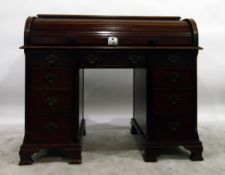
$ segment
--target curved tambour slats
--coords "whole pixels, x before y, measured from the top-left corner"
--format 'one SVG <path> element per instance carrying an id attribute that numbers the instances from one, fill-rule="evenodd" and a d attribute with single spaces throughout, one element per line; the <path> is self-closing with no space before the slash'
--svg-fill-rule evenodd
<path id="1" fill-rule="evenodd" d="M 191 28 L 192 32 L 192 36 L 193 46 L 198 46 L 199 42 L 198 33 L 197 25 L 195 21 L 192 19 L 185 19 L 182 21 L 187 21 L 189 24 Z"/>
<path id="2" fill-rule="evenodd" d="M 167 21 L 158 20 L 160 21 L 152 20 L 154 21 L 148 20 L 141 21 L 137 20 L 108 20 L 102 19 L 104 20 L 90 19 L 36 19 L 33 24 L 35 30 L 39 31 L 40 30 L 50 30 L 55 29 L 56 31 L 65 30 L 80 31 L 84 30 L 99 31 L 105 31 L 109 30 L 116 31 L 145 31 L 150 29 L 150 31 L 159 31 L 167 29 L 169 31 L 190 31 L 188 25 L 189 24 L 185 21 L 171 21 L 165 20 Z"/>
<path id="3" fill-rule="evenodd" d="M 29 44 L 30 44 L 30 38 L 31 26 L 33 22 L 33 20 L 37 17 L 28 17 L 25 24 L 24 35 L 24 43 Z"/>
<path id="4" fill-rule="evenodd" d="M 198 46 L 197 38 L 197 28 L 193 20 L 180 20 L 180 17 L 131 17 L 93 16 L 59 15 L 38 15 L 37 17 L 29 18 L 26 26 L 25 45 L 40 45 L 47 46 L 51 45 L 66 46 L 107 46 L 108 37 L 113 36 L 118 38 L 119 42 L 119 46 L 168 46 Z"/>

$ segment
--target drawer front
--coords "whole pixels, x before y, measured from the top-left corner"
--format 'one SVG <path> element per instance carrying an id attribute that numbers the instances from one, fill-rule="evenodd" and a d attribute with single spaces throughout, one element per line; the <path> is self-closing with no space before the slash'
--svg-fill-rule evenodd
<path id="1" fill-rule="evenodd" d="M 32 89 L 38 90 L 41 89 L 63 89 L 61 88 L 68 89 L 72 89 L 73 87 L 73 69 L 67 68 L 68 69 L 63 69 L 57 68 L 59 69 L 49 68 L 45 68 L 41 69 L 37 68 L 33 68 L 31 72 L 31 85 Z"/>
<path id="2" fill-rule="evenodd" d="M 50 91 L 46 92 L 33 92 L 31 95 L 31 101 L 30 105 L 31 109 L 31 112 L 73 112 L 73 93 L 69 91 Z"/>
<path id="3" fill-rule="evenodd" d="M 56 51 L 52 50 L 46 51 L 37 51 L 33 50 L 27 53 L 28 59 L 30 59 L 30 62 L 32 66 L 66 66 L 70 66 L 78 64 L 78 59 L 77 54 L 73 53 L 74 52 L 60 51 Z"/>
<path id="4" fill-rule="evenodd" d="M 153 53 L 151 54 L 152 66 L 155 67 L 193 67 L 195 64 L 196 58 L 196 54 L 191 52 L 163 52 L 162 50 L 162 53 Z"/>
<path id="5" fill-rule="evenodd" d="M 165 69 L 153 69 L 152 72 L 152 87 L 155 88 L 194 88 L 195 76 L 194 69 L 184 69 L 172 68 L 169 68 Z"/>
<path id="6" fill-rule="evenodd" d="M 142 53 L 137 53 L 111 52 L 93 52 L 91 53 L 81 53 L 80 56 L 80 60 L 81 66 L 86 67 L 110 67 L 114 68 L 113 67 L 119 68 L 117 67 L 145 67 L 146 65 L 146 56 Z"/>
<path id="7" fill-rule="evenodd" d="M 32 143 L 64 143 L 71 142 L 74 137 L 74 120 L 73 116 L 69 115 L 65 115 L 59 116 L 58 114 L 54 116 L 30 116 L 29 133 L 30 139 Z"/>
<path id="8" fill-rule="evenodd" d="M 159 114 L 162 113 L 194 113 L 195 100 L 194 95 L 194 91 L 192 90 L 176 90 L 170 89 L 172 90 L 153 90 L 153 95 L 152 93 L 153 99 L 153 106 L 154 112 Z"/>
<path id="9" fill-rule="evenodd" d="M 195 129 L 195 125 L 194 116 L 190 115 L 182 115 L 178 116 L 155 116 L 155 120 L 153 128 L 153 132 L 152 137 L 156 139 L 161 139 L 165 140 L 178 139 L 180 140 L 185 139 L 189 139 L 193 138 Z"/>

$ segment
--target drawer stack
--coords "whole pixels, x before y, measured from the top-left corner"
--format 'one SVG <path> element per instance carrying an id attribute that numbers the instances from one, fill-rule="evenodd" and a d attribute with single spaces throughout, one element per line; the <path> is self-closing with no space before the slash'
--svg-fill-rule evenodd
<path id="1" fill-rule="evenodd" d="M 152 135 L 149 136 L 155 140 L 171 141 L 192 139 L 194 136 L 195 127 L 196 101 L 196 90 L 195 86 L 196 76 L 195 70 L 196 62 L 195 57 L 197 56 L 191 52 L 186 51 L 184 52 L 173 52 L 166 51 L 158 53 L 153 53 L 151 56 L 151 73 L 150 77 L 152 81 L 151 82 L 151 92 L 152 100 L 151 105 L 152 105 L 151 109 L 153 109 L 151 113 L 150 128 Z"/>
<path id="2" fill-rule="evenodd" d="M 75 100 L 78 99 L 76 92 L 76 89 L 74 89 L 74 83 L 78 73 L 74 67 L 76 61 L 70 52 L 54 51 L 47 50 L 49 51 L 33 51 L 27 55 L 29 64 L 27 71 L 30 71 L 30 77 L 27 77 L 27 86 L 29 86 L 29 94 L 27 98 L 27 113 L 29 121 L 29 129 L 28 138 L 29 142 L 34 143 L 39 143 L 43 144 L 48 143 L 54 144 L 55 143 L 72 143 L 75 138 L 75 133 L 74 128 L 76 117 L 74 117 L 77 111 L 74 107 Z"/>
<path id="3" fill-rule="evenodd" d="M 25 102 L 26 100 L 25 109 L 25 134 L 24 141 L 20 149 L 20 165 L 28 165 L 33 163 L 32 155 L 42 149 L 46 149 L 50 151 L 47 153 L 57 153 L 57 155 L 66 156 L 70 159 L 69 163 L 74 164 L 81 164 L 81 135 L 85 133 L 85 123 L 82 116 L 83 114 L 83 107 L 82 103 L 83 97 L 83 70 L 79 70 L 79 58 L 77 52 L 57 49 L 58 50 L 50 49 L 33 49 L 25 51 L 26 57 L 26 87 Z"/>

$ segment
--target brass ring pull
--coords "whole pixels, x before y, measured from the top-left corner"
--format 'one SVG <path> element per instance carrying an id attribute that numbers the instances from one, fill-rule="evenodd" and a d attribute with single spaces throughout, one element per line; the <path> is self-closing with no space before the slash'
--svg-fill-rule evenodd
<path id="1" fill-rule="evenodd" d="M 87 56 L 86 59 L 87 60 L 89 64 L 93 64 L 97 62 L 98 61 L 98 57 L 94 56 L 96 55 L 90 54 L 92 55 Z"/>
<path id="2" fill-rule="evenodd" d="M 168 128 L 172 131 L 177 131 L 177 130 L 180 126 L 180 122 L 179 122 L 175 120 L 172 120 L 167 123 Z"/>
<path id="3" fill-rule="evenodd" d="M 59 57 L 57 57 L 53 54 L 51 53 L 50 55 L 46 57 L 46 61 L 50 64 L 53 64 L 57 62 L 58 58 Z"/>
<path id="4" fill-rule="evenodd" d="M 169 95 L 168 97 L 168 101 L 169 101 L 171 105 L 175 105 L 176 104 L 180 101 L 180 97 L 176 95 Z"/>
<path id="5" fill-rule="evenodd" d="M 45 99 L 45 105 L 47 105 L 49 107 L 53 107 L 57 101 L 57 99 L 53 97 L 49 97 Z"/>
<path id="6" fill-rule="evenodd" d="M 176 64 L 179 59 L 180 58 L 176 55 L 169 55 L 168 58 L 169 63 L 172 64 Z"/>
<path id="7" fill-rule="evenodd" d="M 141 60 L 141 56 L 137 55 L 133 55 L 129 56 L 129 59 L 132 64 L 136 64 Z"/>
<path id="8" fill-rule="evenodd" d="M 48 83 L 52 83 L 58 78 L 58 74 L 51 72 L 50 73 L 46 73 L 44 77 L 44 78 Z"/>
<path id="9" fill-rule="evenodd" d="M 53 122 L 49 122 L 46 126 L 46 130 L 50 133 L 51 133 L 57 130 L 58 129 L 58 125 L 57 124 Z"/>
<path id="10" fill-rule="evenodd" d="M 170 82 L 175 83 L 179 78 L 180 77 L 178 73 L 173 72 L 171 73 L 170 73 L 168 77 L 170 81 Z"/>

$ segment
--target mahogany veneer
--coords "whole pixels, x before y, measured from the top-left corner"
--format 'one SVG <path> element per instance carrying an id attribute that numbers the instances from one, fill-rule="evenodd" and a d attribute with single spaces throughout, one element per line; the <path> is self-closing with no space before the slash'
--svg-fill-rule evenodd
<path id="1" fill-rule="evenodd" d="M 20 150 L 20 165 L 32 164 L 32 154 L 37 152 L 41 149 L 48 149 L 50 153 L 59 153 L 70 158 L 70 163 L 81 163 L 82 135 L 85 135 L 85 120 L 83 114 L 83 68 L 132 68 L 134 72 L 134 115 L 131 121 L 131 133 L 136 134 L 144 154 L 144 161 L 156 161 L 161 148 L 182 145 L 191 151 L 191 160 L 203 160 L 202 155 L 203 148 L 197 132 L 197 56 L 199 48 L 198 43 L 198 32 L 194 20 L 190 19 L 181 20 L 180 17 L 141 17 L 99 16 L 59 15 L 37 15 L 37 17 L 28 17 L 25 27 L 23 48 L 25 52 L 26 66 L 25 107 L 25 135 L 23 144 Z"/>

